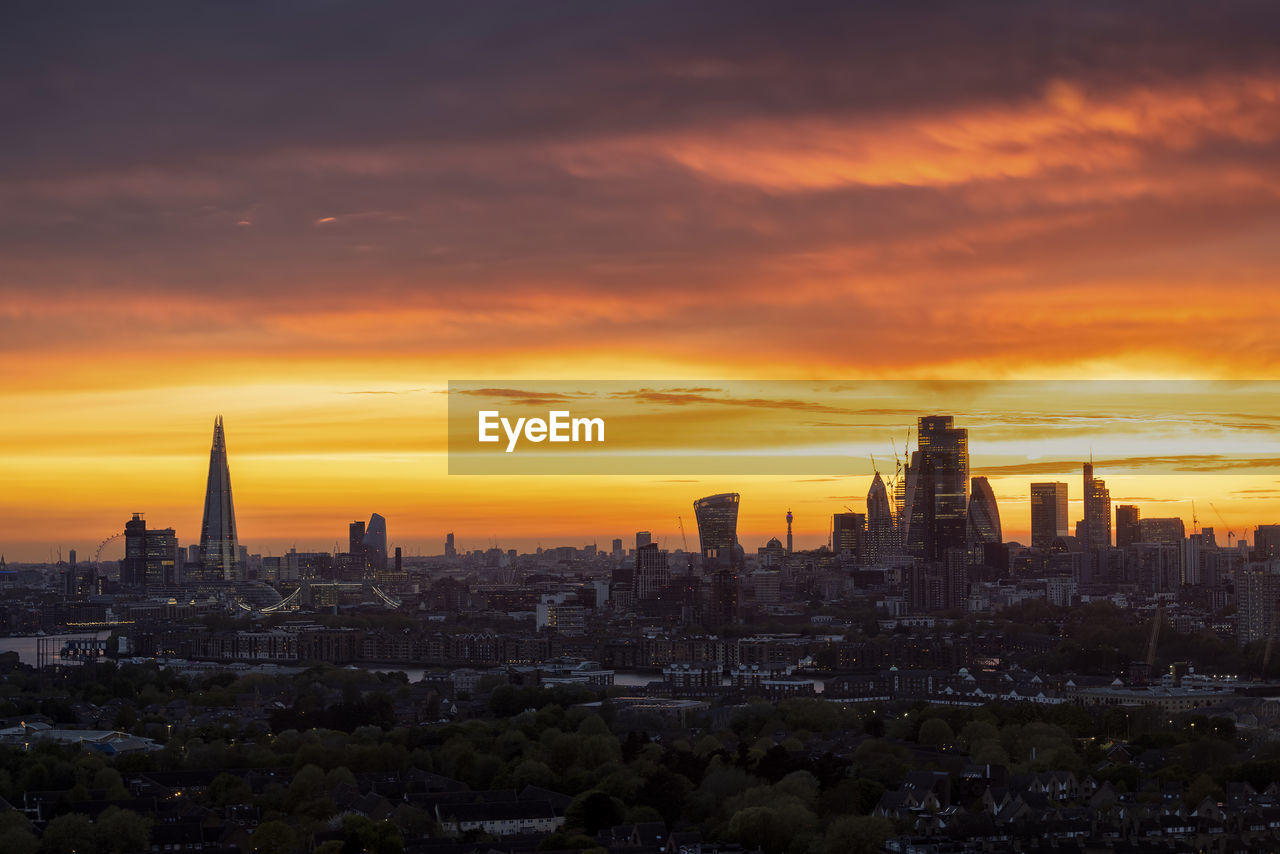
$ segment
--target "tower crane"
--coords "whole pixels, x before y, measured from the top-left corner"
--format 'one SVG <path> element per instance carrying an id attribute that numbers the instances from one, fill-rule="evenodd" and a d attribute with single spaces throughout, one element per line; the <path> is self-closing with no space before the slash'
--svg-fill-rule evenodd
<path id="1" fill-rule="evenodd" d="M 679 529 L 681 533 L 683 546 L 685 552 L 689 552 L 687 538 L 683 524 L 682 517 L 678 515 L 677 518 Z"/>
<path id="2" fill-rule="evenodd" d="M 1227 532 L 1228 540 L 1228 547 L 1231 548 L 1235 536 L 1234 532 L 1230 530 L 1227 522 L 1220 512 L 1212 502 L 1210 502 L 1210 506 L 1223 524 L 1224 526 L 1228 528 Z"/>

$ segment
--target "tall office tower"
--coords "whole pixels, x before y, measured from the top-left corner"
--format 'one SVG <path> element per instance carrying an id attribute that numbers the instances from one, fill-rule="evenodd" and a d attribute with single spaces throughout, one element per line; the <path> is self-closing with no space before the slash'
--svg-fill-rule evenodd
<path id="1" fill-rule="evenodd" d="M 705 567 L 709 569 L 713 563 L 720 567 L 734 566 L 738 542 L 736 528 L 740 496 L 736 493 L 724 493 L 703 498 L 693 502 L 699 532 L 700 548 Z"/>
<path id="2" fill-rule="evenodd" d="M 1119 505 L 1115 510 L 1116 532 L 1116 547 L 1121 548 L 1142 541 L 1140 511 L 1138 507 L 1133 505 Z"/>
<path id="3" fill-rule="evenodd" d="M 905 547 L 905 538 L 908 519 L 906 511 L 906 478 L 900 476 L 895 480 L 893 494 L 893 512 L 896 552 L 900 553 Z"/>
<path id="4" fill-rule="evenodd" d="M 986 477 L 972 477 L 971 482 L 970 495 L 967 516 L 967 536 L 971 562 L 976 563 L 986 563 L 988 551 L 1003 544 L 1000 516 L 994 493 Z"/>
<path id="5" fill-rule="evenodd" d="M 145 583 L 146 533 L 146 524 L 142 513 L 134 513 L 131 520 L 126 523 L 124 533 L 125 542 L 124 555 L 119 565 L 120 583 L 126 586 L 140 586 Z"/>
<path id="6" fill-rule="evenodd" d="M 789 508 L 785 517 L 787 525 L 787 532 L 786 553 L 791 554 L 793 550 L 793 541 L 792 530 L 793 514 Z"/>
<path id="7" fill-rule="evenodd" d="M 740 496 L 736 493 L 724 493 L 703 498 L 693 502 L 699 532 L 700 546 L 704 575 L 711 577 L 710 600 L 704 614 L 704 624 L 714 632 L 736 622 L 738 617 L 738 579 L 742 564 L 741 551 L 738 546 L 736 527 Z"/>
<path id="8" fill-rule="evenodd" d="M 833 514 L 832 537 L 832 550 L 836 555 L 848 557 L 860 562 L 864 559 L 864 545 L 866 525 L 866 515 L 852 512 Z"/>
<path id="9" fill-rule="evenodd" d="M 388 538 L 385 518 L 377 513 L 373 513 L 361 539 L 361 547 L 365 557 L 365 566 L 372 571 L 386 571 L 388 554 Z"/>
<path id="10" fill-rule="evenodd" d="M 640 531 L 635 534 L 635 547 L 637 550 L 645 545 L 649 545 L 652 541 L 652 537 L 650 531 Z"/>
<path id="11" fill-rule="evenodd" d="M 1203 542 L 1201 535 L 1194 533 L 1180 541 L 1179 545 L 1181 552 L 1180 568 L 1181 574 L 1181 584 L 1198 586 L 1205 584 L 1202 572 L 1203 564 L 1203 557 L 1206 551 L 1202 546 Z"/>
<path id="12" fill-rule="evenodd" d="M 69 564 L 72 568 L 76 567 L 77 563 L 77 553 L 75 549 L 71 549 L 69 553 Z"/>
<path id="13" fill-rule="evenodd" d="M 1255 530 L 1254 551 L 1258 560 L 1269 560 L 1280 558 L 1280 525 L 1272 524 L 1258 525 Z"/>
<path id="14" fill-rule="evenodd" d="M 1236 617 L 1237 639 L 1240 646 L 1271 637 L 1277 629 L 1276 622 L 1277 611 L 1280 606 L 1280 574 L 1268 572 L 1263 563 L 1251 563 L 1237 573 L 1236 581 L 1237 601 L 1237 613 Z"/>
<path id="15" fill-rule="evenodd" d="M 402 547 L 396 546 L 394 553 L 394 569 L 395 573 L 400 574 L 403 572 L 403 564 Z"/>
<path id="16" fill-rule="evenodd" d="M 178 571 L 180 550 L 174 529 L 148 529 L 142 513 L 134 513 L 131 520 L 125 524 L 125 554 L 120 566 L 120 582 L 125 585 L 155 588 L 178 584 Z"/>
<path id="17" fill-rule="evenodd" d="M 1092 463 L 1085 463 L 1083 467 L 1084 506 L 1081 544 L 1087 551 L 1110 546 L 1112 542 L 1111 503 L 1110 494 L 1103 480 L 1094 477 Z"/>
<path id="18" fill-rule="evenodd" d="M 208 476 L 200 545 L 200 561 L 204 580 L 240 580 L 243 569 L 239 561 L 239 551 L 222 416 L 218 416 L 215 421 Z"/>
<path id="19" fill-rule="evenodd" d="M 941 561 L 948 548 L 965 548 L 969 477 L 969 466 L 966 429 L 954 428 L 952 416 L 925 416 L 918 419 L 918 449 L 913 453 L 907 476 L 906 501 L 909 511 L 906 535 L 907 553 L 931 561 Z"/>
<path id="20" fill-rule="evenodd" d="M 457 553 L 455 543 L 454 533 L 450 532 L 446 535 L 444 557 L 456 557 Z"/>
<path id="21" fill-rule="evenodd" d="M 877 470 L 867 496 L 867 511 L 866 515 L 867 533 L 865 544 L 865 560 L 868 565 L 874 566 L 879 565 L 889 557 L 898 553 L 894 514 L 891 508 L 886 486 Z"/>
<path id="22" fill-rule="evenodd" d="M 614 538 L 612 541 L 612 557 L 616 560 L 621 560 L 625 554 L 623 547 L 623 542 L 621 538 Z"/>
<path id="23" fill-rule="evenodd" d="M 739 622 L 740 578 L 738 572 L 727 569 L 721 569 L 711 574 L 711 583 L 709 608 L 704 617 L 704 624 L 713 631 L 720 631 Z"/>
<path id="24" fill-rule="evenodd" d="M 965 550 L 960 548 L 948 548 L 943 556 L 943 594 L 942 607 L 948 609 L 966 609 L 970 583 L 968 557 Z"/>
<path id="25" fill-rule="evenodd" d="M 634 596 L 637 601 L 659 598 L 670 583 L 670 575 L 667 553 L 660 550 L 658 544 L 650 543 L 635 549 L 635 566 L 633 579 L 634 587 Z"/>
<path id="26" fill-rule="evenodd" d="M 355 555 L 359 555 L 363 554 L 363 544 L 366 527 L 364 522 L 357 520 L 349 523 L 349 543 L 348 554 Z"/>
<path id="27" fill-rule="evenodd" d="M 1068 484 L 1059 482 L 1031 483 L 1031 544 L 1033 548 L 1048 550 L 1057 538 L 1069 536 L 1068 517 Z"/>
<path id="28" fill-rule="evenodd" d="M 1178 517 L 1166 517 L 1162 518 L 1150 518 L 1139 520 L 1139 542 L 1150 543 L 1180 544 L 1185 537 L 1185 525 L 1182 519 Z"/>

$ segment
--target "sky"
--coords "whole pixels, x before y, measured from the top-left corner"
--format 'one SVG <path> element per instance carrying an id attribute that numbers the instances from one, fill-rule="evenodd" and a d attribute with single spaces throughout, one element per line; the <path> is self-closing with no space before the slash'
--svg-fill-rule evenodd
<path id="1" fill-rule="evenodd" d="M 581 544 L 651 530 L 674 544 L 699 495 L 741 491 L 743 544 L 750 550 L 782 531 L 786 508 L 797 513 L 797 546 L 825 541 L 830 514 L 860 503 L 870 478 L 569 476 L 479 477 L 447 474 L 445 388 L 452 381 L 795 379 L 1273 379 L 1280 376 L 1280 11 L 1271 3 L 695 3 L 158 3 L 6 3 L 0 17 L 0 459 L 0 550 L 11 560 L 42 560 L 59 547 L 90 554 L 137 510 L 187 543 L 197 540 L 213 417 L 224 415 L 241 540 L 255 551 L 334 547 L 350 521 L 380 511 L 406 553 L 438 553 L 449 530 L 462 548 Z M 1189 514 L 1191 497 L 1215 505 L 1200 521 L 1238 529 L 1280 520 L 1277 476 L 1232 468 L 1210 477 L 1110 481 L 1117 504 L 1129 499 L 1149 515 Z M 1025 481 L 993 479 L 1009 535 L 1027 531 Z"/>

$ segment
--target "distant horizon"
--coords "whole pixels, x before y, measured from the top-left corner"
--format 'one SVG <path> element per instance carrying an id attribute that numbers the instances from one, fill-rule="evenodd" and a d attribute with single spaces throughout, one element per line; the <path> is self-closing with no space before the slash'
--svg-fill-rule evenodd
<path id="1" fill-rule="evenodd" d="M 944 6 L 924 12 L 887 5 L 818 3 L 802 13 L 776 4 L 711 0 L 695 4 L 478 4 L 385 10 L 349 3 L 295 9 L 34 4 L 9 11 L 2 34 L 10 131 L 0 139 L 0 552 L 37 561 L 58 545 L 90 553 L 138 509 L 188 543 L 198 540 L 209 422 L 225 414 L 240 539 L 266 547 L 341 542 L 346 521 L 381 511 L 402 544 L 425 549 L 451 528 L 466 542 L 573 542 L 645 527 L 674 541 L 695 497 L 728 489 L 743 493 L 743 540 L 781 535 L 786 509 L 796 512 L 798 543 L 821 543 L 831 513 L 861 506 L 867 488 L 852 463 L 827 479 L 716 476 L 464 478 L 448 474 L 446 397 L 449 382 L 784 380 L 1280 380 L 1280 260 L 1275 235 L 1280 213 L 1280 9 L 1263 3 L 1212 9 L 1179 0 L 1150 9 L 1104 3 Z M 1117 502 L 1189 520 L 1194 498 L 1201 524 L 1237 531 L 1280 520 L 1280 475 L 1224 466 L 1183 479 L 1101 471 Z M 1233 438 L 1185 424 L 1203 457 L 1248 435 L 1260 454 L 1280 461 L 1280 396 L 1268 396 L 1231 425 Z M 821 411 L 753 406 L 761 428 L 837 421 Z M 1025 537 L 1025 506 L 1001 499 L 1006 530 Z M 998 498 L 1023 494 L 1030 477 L 992 478 Z M 1083 459 L 1089 439 L 1064 425 L 1058 438 Z"/>

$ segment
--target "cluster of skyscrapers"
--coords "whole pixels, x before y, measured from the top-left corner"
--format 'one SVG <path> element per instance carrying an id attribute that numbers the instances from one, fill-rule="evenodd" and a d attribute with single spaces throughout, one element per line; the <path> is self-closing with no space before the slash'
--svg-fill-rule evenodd
<path id="1" fill-rule="evenodd" d="M 849 510 L 833 514 L 824 566 L 888 568 L 912 612 L 966 608 L 971 582 L 1004 578 L 1012 564 L 995 495 L 987 478 L 970 474 L 968 431 L 955 426 L 951 415 L 931 415 L 918 418 L 916 447 L 888 481 L 875 471 L 863 514 Z M 1069 486 L 1061 481 L 1030 484 L 1031 552 L 1064 558 L 1058 563 L 1076 584 L 1110 579 L 1157 597 L 1188 585 L 1213 590 L 1235 577 L 1242 606 L 1262 615 L 1242 623 L 1251 636 L 1280 621 L 1280 572 L 1237 576 L 1236 565 L 1219 556 L 1211 527 L 1188 536 L 1181 518 L 1142 518 L 1136 505 L 1115 508 L 1114 539 L 1111 494 L 1090 463 L 1083 464 L 1081 518 L 1069 527 Z M 199 545 L 182 549 L 173 528 L 150 528 L 140 512 L 124 526 L 125 554 L 120 564 L 120 581 L 125 587 L 152 588 L 261 580 L 284 582 L 368 582 L 387 572 L 401 573 L 400 548 L 390 564 L 386 519 L 379 514 L 349 524 L 347 553 L 300 553 L 250 560 L 238 542 L 223 421 L 215 419 Z M 680 566 L 643 531 L 636 534 L 634 562 L 625 561 L 621 539 L 612 541 L 616 568 L 611 588 L 619 606 L 673 617 L 719 630 L 738 622 L 744 589 L 756 602 L 768 600 L 779 566 L 792 563 L 792 514 L 788 510 L 786 545 L 775 538 L 759 551 L 758 571 L 750 574 L 737 530 L 740 495 L 722 492 L 693 502 L 699 540 L 697 552 L 685 551 Z M 1260 526 L 1256 539 L 1265 559 L 1280 557 L 1280 528 Z M 451 532 L 445 541 L 445 558 L 459 556 Z"/>
<path id="2" fill-rule="evenodd" d="M 120 583 L 126 587 L 150 589 L 224 582 L 242 582 L 250 579 L 249 556 L 238 540 L 223 418 L 217 417 L 214 424 L 199 546 L 181 548 L 174 528 L 149 528 L 142 513 L 134 513 L 124 530 L 125 554 L 120 563 Z M 386 519 L 374 512 L 368 523 L 356 521 L 349 524 L 348 553 L 290 553 L 281 557 L 262 559 L 268 580 L 360 581 L 390 571 Z M 394 572 L 400 572 L 401 553 L 396 548 Z"/>

